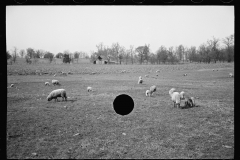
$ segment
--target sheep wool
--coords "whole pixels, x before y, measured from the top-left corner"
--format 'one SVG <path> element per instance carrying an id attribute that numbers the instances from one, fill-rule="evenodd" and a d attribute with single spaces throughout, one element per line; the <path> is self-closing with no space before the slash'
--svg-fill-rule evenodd
<path id="1" fill-rule="evenodd" d="M 169 90 L 169 94 L 172 98 L 172 93 L 177 89 L 173 88 Z"/>
<path id="2" fill-rule="evenodd" d="M 146 90 L 146 96 L 150 96 L 150 90 Z"/>
<path id="3" fill-rule="evenodd" d="M 44 84 L 49 86 L 51 84 L 48 82 L 44 82 L 46 83 Z"/>
<path id="4" fill-rule="evenodd" d="M 157 87 L 154 85 L 150 87 L 150 95 L 151 95 L 155 92 L 156 92 Z"/>
<path id="5" fill-rule="evenodd" d="M 57 80 L 52 80 L 52 84 L 55 85 L 60 85 L 59 81 Z"/>
<path id="6" fill-rule="evenodd" d="M 56 102 L 58 100 L 57 97 L 62 97 L 62 100 L 66 99 L 64 100 L 67 101 L 67 99 L 66 90 L 64 89 L 55 89 L 57 90 L 53 90 L 47 97 L 47 100 L 50 101 L 53 99 L 55 99 Z"/>
<path id="7" fill-rule="evenodd" d="M 92 87 L 87 87 L 87 91 L 90 92 L 88 91 L 92 91 Z"/>
<path id="8" fill-rule="evenodd" d="M 184 99 L 185 99 L 185 92 L 183 90 L 181 93 L 180 91 L 180 96 L 181 100 Z"/>
<path id="9" fill-rule="evenodd" d="M 11 84 L 10 87 L 14 87 L 14 84 Z"/>
<path id="10" fill-rule="evenodd" d="M 173 92 L 172 96 L 172 100 L 174 103 L 174 108 L 177 104 L 177 108 L 181 107 L 180 106 L 181 99 L 180 98 L 180 94 L 177 92 Z"/>
<path id="11" fill-rule="evenodd" d="M 229 73 L 229 77 L 233 77 L 235 76 L 231 73 Z"/>

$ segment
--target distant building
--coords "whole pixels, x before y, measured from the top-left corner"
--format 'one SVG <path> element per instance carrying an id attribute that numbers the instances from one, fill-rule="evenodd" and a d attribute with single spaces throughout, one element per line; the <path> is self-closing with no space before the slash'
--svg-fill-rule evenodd
<path id="1" fill-rule="evenodd" d="M 98 58 L 92 63 L 95 64 L 107 64 L 107 60 L 105 60 L 100 56 L 96 57 Z"/>

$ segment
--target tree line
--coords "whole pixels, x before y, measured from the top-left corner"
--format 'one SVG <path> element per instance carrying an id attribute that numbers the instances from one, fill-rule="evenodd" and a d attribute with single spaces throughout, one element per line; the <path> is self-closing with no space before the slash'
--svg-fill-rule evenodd
<path id="1" fill-rule="evenodd" d="M 234 34 L 226 37 L 221 40 L 214 37 L 206 42 L 202 44 L 198 47 L 192 46 L 190 48 L 180 45 L 175 47 L 171 46 L 172 47 L 167 48 L 162 44 L 155 53 L 151 52 L 149 43 L 135 48 L 132 44 L 128 49 L 118 43 L 113 43 L 110 47 L 106 46 L 102 43 L 96 44 L 97 52 L 92 52 L 90 58 L 90 63 L 96 60 L 99 55 L 109 62 L 115 62 L 118 64 L 153 64 L 170 63 L 172 64 L 186 61 L 191 62 L 206 63 L 215 62 L 230 62 L 234 61 Z M 57 53 L 54 57 L 54 54 L 48 51 L 41 50 L 35 50 L 32 48 L 27 48 L 26 51 L 22 49 L 18 52 L 18 48 L 14 47 L 11 55 L 9 51 L 7 51 L 7 61 L 9 58 L 11 63 L 15 63 L 18 56 L 25 57 L 26 63 L 30 64 L 38 61 L 39 58 L 44 58 L 48 59 L 50 63 L 56 58 L 62 59 L 63 63 L 74 63 L 74 58 L 77 63 L 79 58 L 89 58 L 87 53 L 80 51 L 76 51 L 72 53 L 68 50 L 66 50 L 62 53 Z M 220 42 L 224 43 L 221 47 Z"/>
<path id="2" fill-rule="evenodd" d="M 15 63 L 17 59 L 17 57 L 25 58 L 26 63 L 29 64 L 38 62 L 39 57 L 40 58 L 43 58 L 48 59 L 51 64 L 54 60 L 54 57 L 57 58 L 62 59 L 63 63 L 70 63 L 74 61 L 74 59 L 76 59 L 78 63 L 78 59 L 81 58 L 89 58 L 86 52 L 77 51 L 73 53 L 71 53 L 67 50 L 66 50 L 62 53 L 60 52 L 58 53 L 54 56 L 54 54 L 48 51 L 41 50 L 35 50 L 32 48 L 27 48 L 26 51 L 23 49 L 21 49 L 18 53 L 18 51 L 17 47 L 13 47 L 12 55 L 9 51 L 5 52 L 7 53 L 7 60 L 11 59 L 10 60 L 10 64 Z"/>
<path id="3" fill-rule="evenodd" d="M 143 64 L 148 64 L 148 63 L 152 64 L 171 63 L 171 64 L 188 61 L 189 62 L 207 63 L 214 62 L 216 63 L 217 61 L 222 62 L 230 62 L 234 61 L 234 34 L 229 36 L 221 40 L 214 37 L 205 43 L 201 44 L 197 49 L 194 45 L 189 48 L 181 45 L 175 47 L 171 46 L 172 47 L 167 48 L 162 44 L 155 53 L 151 52 L 149 43 L 148 45 L 139 46 L 134 49 L 134 46 L 131 45 L 128 49 L 118 43 L 113 43 L 110 47 L 106 46 L 102 43 L 96 44 L 97 52 L 92 52 L 90 59 L 92 63 L 99 55 L 109 62 L 114 61 L 119 64 L 132 64 L 136 63 Z M 225 45 L 219 46 L 221 41 Z"/>

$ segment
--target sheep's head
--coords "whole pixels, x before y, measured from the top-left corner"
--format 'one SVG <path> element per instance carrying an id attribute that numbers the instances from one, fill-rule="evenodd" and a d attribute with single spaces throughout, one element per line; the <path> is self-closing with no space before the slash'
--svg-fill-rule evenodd
<path id="1" fill-rule="evenodd" d="M 52 99 L 49 95 L 47 98 L 48 101 L 51 101 Z"/>
<path id="2" fill-rule="evenodd" d="M 172 95 L 172 93 L 177 89 L 173 88 L 169 90 L 169 94 Z"/>
<path id="3" fill-rule="evenodd" d="M 193 103 L 192 99 L 187 99 L 189 100 L 185 101 L 185 106 L 188 106 L 193 107 Z"/>
<path id="4" fill-rule="evenodd" d="M 185 96 L 185 92 L 183 91 L 181 92 L 180 93 L 180 97 L 181 99 L 185 99 L 184 94 Z"/>

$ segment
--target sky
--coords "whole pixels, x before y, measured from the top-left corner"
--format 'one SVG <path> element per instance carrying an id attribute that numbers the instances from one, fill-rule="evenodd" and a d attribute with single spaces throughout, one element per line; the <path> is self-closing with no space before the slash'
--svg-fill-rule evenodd
<path id="1" fill-rule="evenodd" d="M 188 47 L 201 45 L 214 37 L 221 40 L 226 37 L 234 33 L 234 23 L 235 19 L 234 10 L 234 6 L 145 6 L 95 6 L 6 6 L 6 38 L 7 50 L 11 52 L 15 46 L 18 50 L 32 48 L 35 50 L 40 49 L 56 54 L 67 50 L 72 53 L 76 51 L 82 51 L 89 54 L 97 51 L 96 45 L 101 43 L 105 46 L 111 47 L 113 43 L 118 43 L 128 49 L 133 45 L 135 49 L 136 47 L 150 44 L 150 51 L 154 53 L 163 45 L 168 48 L 172 46 L 174 47 L 181 45 Z"/>

